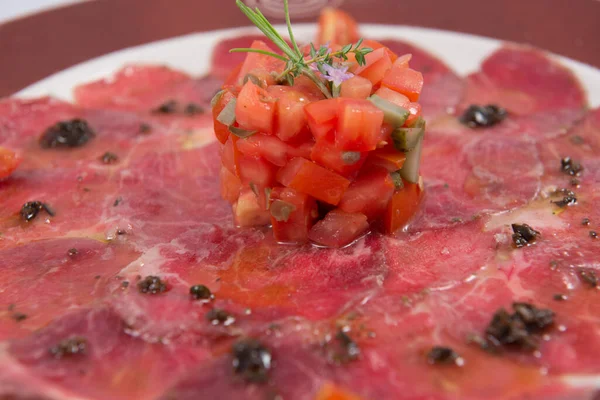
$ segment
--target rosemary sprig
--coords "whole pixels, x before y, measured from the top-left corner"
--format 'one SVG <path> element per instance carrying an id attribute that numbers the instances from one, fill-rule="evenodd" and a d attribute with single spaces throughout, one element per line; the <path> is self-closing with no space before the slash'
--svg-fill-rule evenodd
<path id="1" fill-rule="evenodd" d="M 310 58 L 306 58 L 300 49 L 295 39 L 291 25 L 288 0 L 284 0 L 284 9 L 291 47 L 261 12 L 258 8 L 252 9 L 244 4 L 241 0 L 236 0 L 236 4 L 240 9 L 257 28 L 282 51 L 283 55 L 259 49 L 241 48 L 230 49 L 230 52 L 253 52 L 273 57 L 286 62 L 285 70 L 277 77 L 277 81 L 281 83 L 287 82 L 290 86 L 294 84 L 294 79 L 300 75 L 306 76 L 314 82 L 328 99 L 339 94 L 339 87 L 342 82 L 353 75 L 347 72 L 348 67 L 342 64 L 342 61 L 347 61 L 350 53 L 354 54 L 358 65 L 366 65 L 365 55 L 374 50 L 367 47 L 361 47 L 363 40 L 361 39 L 355 44 L 348 44 L 338 51 L 334 52 L 325 44 L 317 50 L 311 42 L 310 47 Z M 317 70 L 321 76 L 317 76 Z"/>

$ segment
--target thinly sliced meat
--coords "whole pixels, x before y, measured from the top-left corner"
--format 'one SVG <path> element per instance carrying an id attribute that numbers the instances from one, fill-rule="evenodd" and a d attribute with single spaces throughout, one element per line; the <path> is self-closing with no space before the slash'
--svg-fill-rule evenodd
<path id="1" fill-rule="evenodd" d="M 74 94 L 77 103 L 83 107 L 116 109 L 121 110 L 145 112 L 155 111 L 160 113 L 159 108 L 171 102 L 176 102 L 177 111 L 167 112 L 161 114 L 184 113 L 186 107 L 191 104 L 197 108 L 191 114 L 200 113 L 209 109 L 209 104 L 214 94 L 218 91 L 222 81 L 209 76 L 193 80 L 189 75 L 164 66 L 127 66 L 116 73 L 113 77 L 82 85 L 76 88 Z"/>
<path id="2" fill-rule="evenodd" d="M 230 50 L 234 48 L 250 48 L 255 40 L 259 40 L 264 41 L 266 37 L 258 35 L 248 35 L 244 36 L 238 36 L 222 40 L 213 48 L 211 64 L 211 74 L 216 77 L 222 80 L 226 79 L 236 67 L 244 61 L 247 54 L 245 53 L 230 53 Z"/>
<path id="3" fill-rule="evenodd" d="M 159 343 L 148 343 L 129 334 L 127 325 L 110 309 L 102 307 L 75 312 L 56 320 L 46 328 L 33 335 L 14 341 L 0 353 L 0 396 L 11 398 L 79 398 L 130 399 L 155 398 L 187 369 L 207 358 L 209 352 L 204 348 L 196 346 L 180 348 Z M 76 353 L 52 352 L 61 342 L 75 338 L 83 339 L 85 348 Z"/>
<path id="4" fill-rule="evenodd" d="M 419 101 L 422 106 L 425 118 L 431 120 L 444 115 L 452 111 L 455 106 L 459 103 L 463 95 L 464 84 L 464 80 L 453 71 L 444 63 L 433 55 L 414 45 L 404 41 L 389 39 L 380 42 L 389 48 L 398 55 L 409 54 L 413 54 L 410 63 L 411 67 L 423 73 L 424 82 L 424 87 Z"/>

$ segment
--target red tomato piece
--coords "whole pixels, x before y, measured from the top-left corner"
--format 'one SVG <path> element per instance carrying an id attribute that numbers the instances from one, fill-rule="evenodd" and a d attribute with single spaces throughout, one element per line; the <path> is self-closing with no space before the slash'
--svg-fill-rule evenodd
<path id="1" fill-rule="evenodd" d="M 316 223 L 309 232 L 309 239 L 314 242 L 321 245 L 333 248 L 339 248 L 350 244 L 357 239 L 368 230 L 369 224 L 365 215 L 358 213 L 347 213 L 338 209 L 335 209 L 327 214 L 325 218 Z"/>
<path id="2" fill-rule="evenodd" d="M 406 226 L 407 224 L 418 210 L 423 194 L 422 190 L 419 185 L 405 181 L 404 182 L 404 188 L 394 193 L 391 200 L 388 205 L 384 220 L 385 231 L 391 234 Z"/>
<path id="3" fill-rule="evenodd" d="M 267 91 L 258 86 L 249 80 L 243 87 L 239 94 L 236 105 L 235 113 L 237 122 L 242 129 L 253 130 L 268 134 L 273 133 L 276 104 L 275 99 L 271 98 Z"/>
<path id="4" fill-rule="evenodd" d="M 344 45 L 350 43 L 355 43 L 359 38 L 358 27 L 356 21 L 348 14 L 340 10 L 328 7 L 322 10 L 318 23 L 317 44 L 324 44 L 328 42 L 331 44 Z"/>
<path id="5" fill-rule="evenodd" d="M 228 127 L 217 120 L 217 118 L 222 111 L 225 107 L 231 100 L 235 98 L 234 94 L 230 90 L 225 90 L 220 96 L 214 107 L 212 109 L 212 114 L 213 118 L 215 135 L 221 144 L 225 144 L 230 134 Z"/>
<path id="6" fill-rule="evenodd" d="M 307 97 L 310 102 L 318 101 L 325 99 L 325 95 L 323 93 L 315 83 L 309 78 L 303 75 L 302 75 L 295 78 L 294 81 L 293 89 L 302 93 Z"/>
<path id="7" fill-rule="evenodd" d="M 242 84 L 244 78 L 250 73 L 255 75 L 258 74 L 258 78 L 264 78 L 272 72 L 281 73 L 285 68 L 285 62 L 273 57 L 258 53 L 248 53 L 240 69 L 237 79 L 237 85 Z M 266 51 L 274 53 L 278 53 L 270 48 L 264 41 L 257 40 L 252 43 L 251 49 L 253 49 Z"/>
<path id="8" fill-rule="evenodd" d="M 0 147 L 0 180 L 9 177 L 12 173 L 18 166 L 21 160 L 16 155 L 13 151 L 3 147 Z"/>
<path id="9" fill-rule="evenodd" d="M 286 144 L 276 137 L 262 134 L 256 134 L 249 137 L 238 139 L 236 143 L 239 152 L 248 156 L 261 157 L 273 164 L 277 166 L 284 166 L 288 159 L 287 155 L 288 147 Z"/>
<path id="10" fill-rule="evenodd" d="M 370 48 L 374 50 L 381 49 L 381 48 L 385 49 L 386 52 L 390 58 L 392 62 L 395 62 L 398 58 L 398 56 L 390 49 L 386 46 L 379 42 L 371 39 L 364 39 L 360 47 L 361 48 Z"/>
<path id="11" fill-rule="evenodd" d="M 344 157 L 344 151 L 336 147 L 332 140 L 323 139 L 316 143 L 311 152 L 310 157 L 314 162 L 343 176 L 348 178 L 356 175 L 364 163 L 367 157 L 367 152 L 356 152 L 359 154 L 353 154 L 354 158 L 359 157 L 357 160 Z"/>
<path id="12" fill-rule="evenodd" d="M 291 158 L 298 157 L 307 158 L 311 158 L 311 154 L 315 144 L 311 137 L 311 140 L 297 145 L 288 145 L 288 156 Z"/>
<path id="13" fill-rule="evenodd" d="M 390 200 L 394 192 L 395 186 L 388 170 L 381 167 L 374 167 L 373 169 L 360 175 L 350 186 L 346 191 L 338 206 L 340 210 L 350 213 L 360 213 L 366 215 L 370 221 L 383 215 Z"/>
<path id="14" fill-rule="evenodd" d="M 410 126 L 420 117 L 422 113 L 422 109 L 420 104 L 415 102 L 409 102 L 406 108 L 409 110 L 410 114 L 405 123 L 405 126 Z"/>
<path id="15" fill-rule="evenodd" d="M 385 100 L 389 101 L 394 104 L 407 109 L 410 103 L 410 99 L 406 96 L 395 91 L 385 87 L 380 87 L 374 94 L 378 96 Z"/>
<path id="16" fill-rule="evenodd" d="M 385 48 L 380 48 L 370 53 L 365 56 L 366 64 L 362 66 L 358 66 L 355 70 L 354 73 L 367 79 L 375 86 L 380 84 L 388 72 L 392 67 L 392 62 Z"/>
<path id="17" fill-rule="evenodd" d="M 275 239 L 281 243 L 300 244 L 308 242 L 308 234 L 315 221 L 318 216 L 318 210 L 316 201 L 308 195 L 300 193 L 292 189 L 277 187 L 272 190 L 270 198 L 271 214 L 271 222 Z M 281 210 L 282 203 L 284 207 L 293 207 L 293 211 L 289 215 L 288 220 L 282 220 L 281 215 L 276 214 Z"/>
<path id="18" fill-rule="evenodd" d="M 223 166 L 227 168 L 230 172 L 236 176 L 240 177 L 239 168 L 239 160 L 241 156 L 240 152 L 237 148 L 236 143 L 239 139 L 234 135 L 230 135 L 228 139 L 221 149 L 221 161 Z"/>
<path id="19" fill-rule="evenodd" d="M 303 107 L 309 103 L 309 99 L 301 92 L 297 91 L 290 87 L 284 86 L 271 86 L 266 90 L 272 97 L 277 99 L 276 126 L 276 134 L 282 141 L 289 141 L 293 140 L 307 130 L 307 117 Z"/>
<path id="20" fill-rule="evenodd" d="M 239 196 L 240 192 L 242 188 L 242 184 L 239 178 L 233 174 L 226 168 L 222 166 L 220 172 L 220 189 L 221 197 L 225 200 L 232 204 L 236 202 Z"/>
<path id="21" fill-rule="evenodd" d="M 370 96 L 373 88 L 373 85 L 370 80 L 361 76 L 355 76 L 347 80 L 342 83 L 340 89 L 340 93 L 341 97 L 348 98 L 352 98 L 365 99 Z"/>
<path id="22" fill-rule="evenodd" d="M 409 64 L 411 59 L 412 59 L 412 54 L 406 54 L 397 58 L 394 62 L 393 67 L 408 68 L 409 68 Z"/>
<path id="23" fill-rule="evenodd" d="M 277 180 L 285 186 L 309 195 L 319 200 L 333 205 L 337 205 L 350 184 L 349 180 L 314 163 L 308 160 L 299 157 L 293 159 L 277 173 Z"/>
<path id="24" fill-rule="evenodd" d="M 314 102 L 309 104 L 304 108 L 308 119 L 308 123 L 312 134 L 318 140 L 322 138 L 333 138 L 333 133 L 336 127 L 338 114 L 338 102 L 339 98 L 335 98 Z"/>
<path id="25" fill-rule="evenodd" d="M 369 153 L 368 160 L 368 164 L 377 166 L 385 168 L 388 172 L 392 172 L 397 171 L 402 168 L 406 159 L 405 153 L 398 151 L 392 143 L 383 148 L 374 151 Z"/>
<path id="26" fill-rule="evenodd" d="M 242 155 L 238 160 L 241 180 L 244 185 L 248 185 L 252 184 L 259 188 L 271 187 L 275 181 L 276 167 L 262 158 Z"/>
<path id="27" fill-rule="evenodd" d="M 239 64 L 233 69 L 225 80 L 223 86 L 223 88 L 227 88 L 234 87 L 238 85 L 238 78 L 240 74 L 240 72 L 243 66 L 243 62 Z"/>
<path id="28" fill-rule="evenodd" d="M 237 227 L 247 227 L 264 226 L 270 224 L 270 214 L 264 206 L 260 206 L 256 195 L 249 189 L 243 189 L 236 203 L 233 204 L 232 209 L 234 217 L 234 222 Z"/>
<path id="29" fill-rule="evenodd" d="M 335 134 L 335 144 L 342 150 L 370 151 L 375 149 L 381 137 L 381 129 L 384 116 L 383 112 L 368 100 L 352 99 L 344 99 L 340 98 L 338 105 L 338 117 L 337 130 Z"/>
<path id="30" fill-rule="evenodd" d="M 383 86 L 405 95 L 413 102 L 418 101 L 423 85 L 423 77 L 421 72 L 409 68 L 399 67 L 393 67 L 386 75 L 381 83 Z"/>

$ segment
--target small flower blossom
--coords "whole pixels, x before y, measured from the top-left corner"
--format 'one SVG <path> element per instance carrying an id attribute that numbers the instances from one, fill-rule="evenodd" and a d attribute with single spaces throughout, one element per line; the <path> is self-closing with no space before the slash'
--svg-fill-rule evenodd
<path id="1" fill-rule="evenodd" d="M 324 77 L 327 80 L 333 83 L 334 86 L 339 86 L 343 82 L 355 76 L 351 73 L 347 72 L 349 66 L 342 66 L 334 67 L 327 64 L 323 64 L 322 67 L 326 74 Z"/>

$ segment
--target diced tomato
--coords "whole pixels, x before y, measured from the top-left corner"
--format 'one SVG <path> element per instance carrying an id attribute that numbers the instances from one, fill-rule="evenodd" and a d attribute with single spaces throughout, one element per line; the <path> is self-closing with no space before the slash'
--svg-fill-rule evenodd
<path id="1" fill-rule="evenodd" d="M 314 163 L 308 160 L 299 157 L 290 160 L 286 166 L 279 170 L 277 174 L 277 180 L 285 186 L 309 195 L 319 200 L 333 205 L 337 205 L 350 184 L 349 180 Z"/>
<path id="2" fill-rule="evenodd" d="M 405 124 L 406 126 L 410 126 L 420 117 L 422 113 L 422 109 L 420 104 L 415 102 L 412 102 L 408 104 L 407 109 L 408 109 L 410 113 Z"/>
<path id="3" fill-rule="evenodd" d="M 292 189 L 277 187 L 272 190 L 270 196 L 271 222 L 275 239 L 281 243 L 288 243 L 299 244 L 308 242 L 308 233 L 314 222 L 318 216 L 317 202 L 309 196 L 298 192 Z M 283 220 L 278 214 L 281 210 L 282 203 L 284 208 L 290 206 L 293 208 L 287 220 Z"/>
<path id="4" fill-rule="evenodd" d="M 3 147 L 0 147 L 0 180 L 9 177 L 12 173 L 18 166 L 21 160 L 16 155 L 13 151 Z"/>
<path id="5" fill-rule="evenodd" d="M 307 158 L 311 158 L 311 154 L 314 147 L 315 143 L 312 138 L 308 141 L 297 145 L 288 145 L 288 156 L 291 158 L 298 157 Z"/>
<path id="6" fill-rule="evenodd" d="M 367 157 L 367 152 L 357 152 L 351 155 L 353 157 L 343 156 L 346 152 L 337 148 L 332 140 L 322 139 L 316 143 L 311 152 L 310 157 L 313 161 L 322 166 L 333 171 L 334 171 L 347 178 L 355 176 L 362 166 Z"/>
<path id="7" fill-rule="evenodd" d="M 221 144 L 225 144 L 230 134 L 228 127 L 217 120 L 217 118 L 222 111 L 225 107 L 231 100 L 235 98 L 234 94 L 230 90 L 225 90 L 220 96 L 214 107 L 212 108 L 212 112 L 213 118 L 215 135 Z"/>
<path id="8" fill-rule="evenodd" d="M 355 70 L 354 73 L 367 79 L 375 86 L 380 84 L 388 72 L 392 67 L 392 62 L 385 48 L 381 48 L 370 53 L 365 56 L 366 64 L 362 66 L 358 66 Z"/>
<path id="9" fill-rule="evenodd" d="M 240 177 L 243 184 L 246 185 L 253 184 L 260 188 L 271 187 L 275 181 L 276 167 L 262 158 L 243 155 L 239 158 L 238 164 L 239 162 Z"/>
<path id="10" fill-rule="evenodd" d="M 394 62 L 393 67 L 408 68 L 409 68 L 409 64 L 411 59 L 412 59 L 412 54 L 406 54 L 397 58 Z"/>
<path id="11" fill-rule="evenodd" d="M 390 58 L 392 62 L 395 62 L 398 58 L 398 56 L 391 50 L 386 46 L 379 42 L 371 39 L 364 39 L 360 47 L 361 48 L 370 48 L 374 50 L 381 49 L 381 48 L 385 49 L 386 52 Z"/>
<path id="12" fill-rule="evenodd" d="M 230 73 L 227 78 L 224 82 L 223 87 L 226 88 L 238 86 L 238 79 L 239 75 L 244 63 L 243 62 L 239 64 L 230 72 Z"/>
<path id="13" fill-rule="evenodd" d="M 255 194 L 249 189 L 243 189 L 236 203 L 234 203 L 232 207 L 235 225 L 239 227 L 251 227 L 268 225 L 270 222 L 270 214 L 264 206 L 261 207 Z"/>
<path id="14" fill-rule="evenodd" d="M 293 89 L 306 95 L 307 99 L 311 102 L 317 101 L 325 99 L 325 95 L 323 93 L 315 83 L 309 78 L 306 76 L 302 75 L 295 78 L 294 81 Z"/>
<path id="15" fill-rule="evenodd" d="M 339 98 L 338 107 L 338 115 L 337 130 L 335 134 L 335 145 L 344 150 L 367 151 L 374 150 L 380 140 L 381 128 L 383 122 L 384 114 L 380 109 L 367 100 Z"/>
<path id="16" fill-rule="evenodd" d="M 243 87 L 238 96 L 235 113 L 237 122 L 242 129 L 253 130 L 268 134 L 272 134 L 273 132 L 276 103 L 275 99 L 271 98 L 266 90 L 261 88 L 249 80 Z"/>
<path id="17" fill-rule="evenodd" d="M 369 152 L 368 161 L 369 164 L 379 166 L 385 168 L 388 172 L 392 172 L 397 171 L 402 168 L 406 159 L 405 153 L 399 151 L 395 148 L 393 144 L 390 144 L 385 147 L 374 151 L 370 153 Z"/>
<path id="18" fill-rule="evenodd" d="M 258 78 L 264 78 L 272 72 L 282 73 L 285 68 L 285 62 L 270 56 L 258 53 L 247 53 L 245 60 L 240 69 L 237 80 L 237 84 L 242 84 L 244 78 L 250 73 L 256 74 L 259 73 Z M 253 49 L 266 51 L 274 53 L 278 53 L 270 48 L 265 42 L 258 40 L 253 42 L 251 48 Z M 262 75 L 263 72 L 265 76 Z"/>
<path id="19" fill-rule="evenodd" d="M 232 204 L 236 202 L 239 196 L 242 186 L 240 179 L 233 174 L 226 168 L 222 166 L 220 172 L 220 189 L 221 197 L 225 200 Z"/>
<path id="20" fill-rule="evenodd" d="M 345 45 L 349 43 L 355 43 L 359 38 L 358 27 L 356 21 L 348 14 L 340 10 L 328 7 L 322 10 L 319 20 L 318 33 L 316 42 L 319 44 L 324 44 L 328 42 L 331 44 Z"/>
<path id="21" fill-rule="evenodd" d="M 325 383 L 321 388 L 317 394 L 314 400 L 362 400 L 360 397 L 345 390 L 331 383 Z"/>
<path id="22" fill-rule="evenodd" d="M 368 230 L 369 224 L 365 215 L 358 213 L 347 213 L 338 209 L 335 209 L 327 214 L 325 218 L 315 224 L 309 232 L 309 239 L 314 242 L 321 245 L 333 248 L 338 248 L 350 244 L 358 238 Z"/>
<path id="23" fill-rule="evenodd" d="M 404 188 L 394 193 L 391 200 L 388 205 L 384 221 L 385 229 L 387 233 L 392 233 L 404 227 L 411 219 L 418 210 L 423 194 L 420 185 L 404 181 Z"/>
<path id="24" fill-rule="evenodd" d="M 385 87 L 381 87 L 374 93 L 383 99 L 388 101 L 394 104 L 407 109 L 410 102 L 410 99 L 406 96 L 395 91 Z"/>
<path id="25" fill-rule="evenodd" d="M 404 95 L 414 102 L 418 101 L 423 85 L 423 77 L 421 72 L 409 68 L 399 67 L 398 66 L 392 68 L 387 74 L 381 82 L 382 86 L 386 87 Z"/>
<path id="26" fill-rule="evenodd" d="M 239 160 L 241 156 L 240 152 L 237 148 L 236 143 L 239 139 L 234 135 L 230 135 L 228 139 L 224 145 L 221 150 L 221 161 L 223 166 L 227 168 L 230 172 L 236 176 L 240 177 L 239 168 Z"/>
<path id="27" fill-rule="evenodd" d="M 366 215 L 370 221 L 383 215 L 394 191 L 395 187 L 389 171 L 381 167 L 374 167 L 369 172 L 361 173 L 358 178 L 354 181 L 346 191 L 338 206 L 339 209 L 349 213 L 360 213 Z"/>
<path id="28" fill-rule="evenodd" d="M 308 98 L 302 93 L 287 86 L 271 86 L 266 90 L 272 97 L 277 99 L 276 126 L 276 134 L 282 141 L 289 141 L 293 140 L 303 133 L 307 131 L 307 117 L 304 108 L 309 102 Z"/>
<path id="29" fill-rule="evenodd" d="M 248 156 L 261 157 L 273 164 L 277 166 L 284 166 L 288 159 L 287 154 L 288 146 L 278 138 L 273 136 L 262 134 L 256 134 L 249 137 L 238 139 L 236 144 L 239 152 Z"/>
<path id="30" fill-rule="evenodd" d="M 365 99 L 370 96 L 372 91 L 373 85 L 369 79 L 359 76 L 355 76 L 347 80 L 342 83 L 340 89 L 340 93 L 341 97 L 348 98 L 352 98 Z"/>
<path id="31" fill-rule="evenodd" d="M 333 138 L 333 133 L 336 127 L 338 114 L 338 102 L 339 98 L 335 98 L 314 102 L 309 104 L 304 108 L 308 119 L 308 123 L 312 134 L 318 140 L 322 138 Z"/>

